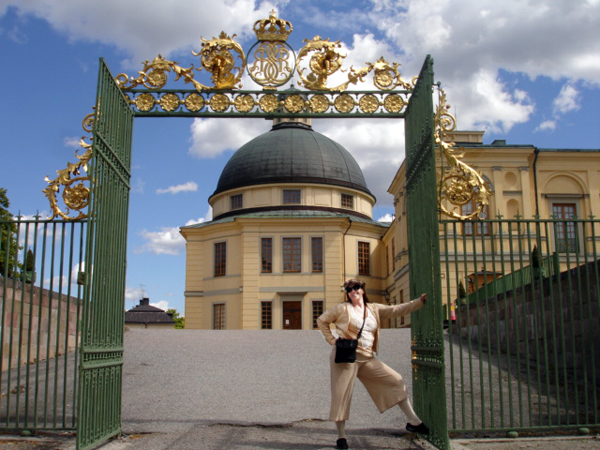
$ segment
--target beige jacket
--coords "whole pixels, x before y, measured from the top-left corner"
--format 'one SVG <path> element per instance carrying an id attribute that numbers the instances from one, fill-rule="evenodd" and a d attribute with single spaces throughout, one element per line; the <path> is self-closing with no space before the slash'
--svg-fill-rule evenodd
<path id="1" fill-rule="evenodd" d="M 356 339 L 356 334 L 349 331 L 349 323 L 351 302 L 343 302 L 331 308 L 317 319 L 317 322 L 320 330 L 329 344 L 335 345 L 336 338 L 330 328 L 330 324 L 334 324 L 338 336 L 347 339 Z M 395 317 L 400 317 L 408 314 L 421 308 L 423 304 L 420 299 L 416 299 L 409 302 L 398 305 L 390 306 L 377 303 L 367 303 L 367 306 L 377 321 L 377 327 L 374 338 L 373 347 L 374 352 L 378 352 L 379 336 L 379 331 L 381 327 L 381 321 Z"/>

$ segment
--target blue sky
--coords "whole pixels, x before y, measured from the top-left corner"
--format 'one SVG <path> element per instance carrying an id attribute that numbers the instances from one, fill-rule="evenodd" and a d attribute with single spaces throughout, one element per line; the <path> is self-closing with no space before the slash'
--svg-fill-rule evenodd
<path id="1" fill-rule="evenodd" d="M 510 144 L 529 144 L 543 148 L 600 148 L 600 38 L 600 0 L 529 1 L 513 0 L 316 1 L 186 0 L 157 1 L 19 0 L 0 0 L 0 52 L 3 56 L 3 69 L 0 73 L 0 187 L 7 188 L 13 214 L 48 215 L 44 178 L 74 162 L 84 116 L 90 113 L 95 100 L 98 59 L 104 57 L 114 75 L 124 72 L 134 77 L 144 61 L 160 54 L 184 67 L 198 63 L 190 50 L 199 51 L 202 37 L 209 39 L 223 31 L 236 37 L 246 51 L 256 40 L 251 26 L 275 8 L 281 18 L 291 21 L 295 28 L 288 42 L 296 50 L 315 35 L 342 41 L 347 56 L 345 67 L 360 67 L 383 56 L 389 61 L 399 62 L 406 80 L 417 74 L 427 53 L 433 55 L 436 78 L 445 88 L 460 129 L 485 130 L 484 143 L 503 138 Z M 126 309 L 136 305 L 142 293 L 162 308 L 172 307 L 184 314 L 185 248 L 178 227 L 211 218 L 208 203 L 222 169 L 236 148 L 271 127 L 265 120 L 139 118 L 134 126 L 132 184 L 130 211 Z M 313 128 L 346 146 L 361 165 L 369 186 L 379 200 L 373 216 L 377 220 L 392 213 L 392 198 L 385 192 L 404 156 L 403 125 L 397 121 L 314 120 Z"/>

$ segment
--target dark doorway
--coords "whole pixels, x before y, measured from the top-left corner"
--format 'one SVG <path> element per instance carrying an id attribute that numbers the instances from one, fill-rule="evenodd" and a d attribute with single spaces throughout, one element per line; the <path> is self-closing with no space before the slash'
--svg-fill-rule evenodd
<path id="1" fill-rule="evenodd" d="M 288 330 L 302 330 L 302 314 L 301 309 L 302 301 L 283 301 L 283 329 Z"/>

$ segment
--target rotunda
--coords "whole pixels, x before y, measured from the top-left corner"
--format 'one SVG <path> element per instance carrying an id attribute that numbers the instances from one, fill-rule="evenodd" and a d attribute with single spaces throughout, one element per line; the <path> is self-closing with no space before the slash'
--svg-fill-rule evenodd
<path id="1" fill-rule="evenodd" d="M 368 188 L 361 169 L 349 151 L 335 141 L 313 130 L 309 119 L 276 119 L 271 130 L 251 140 L 234 153 L 221 173 L 216 189 L 208 200 L 213 209 L 213 220 L 180 228 L 187 243 L 186 284 L 186 328 L 217 329 L 316 329 L 316 318 L 325 310 L 342 299 L 341 287 L 345 278 L 358 277 L 365 279 L 370 287 L 369 296 L 374 301 L 382 301 L 382 259 L 381 240 L 390 225 L 372 220 L 375 198 Z"/>

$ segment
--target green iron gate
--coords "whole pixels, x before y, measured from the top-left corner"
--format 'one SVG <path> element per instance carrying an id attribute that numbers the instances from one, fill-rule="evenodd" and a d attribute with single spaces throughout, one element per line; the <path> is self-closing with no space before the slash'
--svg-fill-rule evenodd
<path id="1" fill-rule="evenodd" d="M 409 231 L 411 238 L 411 295 L 428 292 L 429 304 L 414 316 L 414 357 L 415 401 L 418 412 L 432 427 L 431 441 L 440 448 L 448 448 L 445 409 L 431 402 L 432 398 L 444 397 L 439 270 L 439 256 L 436 215 L 435 169 L 433 159 L 432 59 L 428 57 L 416 85 L 403 80 L 396 63 L 390 64 L 383 58 L 358 70 L 351 68 L 346 82 L 338 86 L 328 86 L 328 77 L 341 68 L 342 55 L 338 43 L 316 37 L 298 52 L 278 52 L 276 59 L 267 61 L 259 55 L 285 45 L 280 37 L 257 33 L 258 40 L 252 65 L 237 42 L 225 35 L 203 43 L 201 52 L 202 66 L 212 74 L 213 87 L 206 86 L 196 79 L 197 69 L 182 67 L 159 56 L 151 62 L 147 61 L 136 79 L 120 73 L 115 79 L 101 59 L 93 127 L 93 142 L 89 169 L 90 189 L 84 262 L 79 272 L 77 283 L 83 286 L 83 302 L 81 314 L 79 372 L 74 381 L 77 403 L 76 425 L 78 450 L 90 448 L 121 432 L 121 402 L 123 351 L 123 298 L 125 290 L 127 221 L 128 209 L 133 117 L 248 117 L 273 119 L 278 117 L 311 118 L 406 118 L 407 156 L 409 163 Z M 253 80 L 266 88 L 260 91 L 241 91 L 242 75 L 246 69 Z M 296 71 L 305 90 L 275 91 L 278 87 L 289 81 Z M 377 90 L 346 91 L 349 86 L 363 81 L 368 74 L 373 75 L 373 84 Z M 193 85 L 193 89 L 164 89 L 169 73 L 185 83 Z M 291 32 L 291 25 L 272 16 L 265 22 L 279 21 L 284 34 Z M 74 196 L 84 198 L 85 188 L 79 187 Z M 79 170 L 70 165 L 68 172 L 76 175 Z M 236 59 L 240 59 L 240 66 L 233 66 Z"/>
<path id="2" fill-rule="evenodd" d="M 449 449 L 445 401 L 446 395 L 444 358 L 443 318 L 441 300 L 439 237 L 438 222 L 433 101 L 432 97 L 433 81 L 433 59 L 428 55 L 415 86 L 406 114 L 405 126 L 406 146 L 407 220 L 408 225 L 409 267 L 410 290 L 411 298 L 415 298 L 424 292 L 428 294 L 428 301 L 422 309 L 412 315 L 413 386 L 416 410 L 421 418 L 429 425 L 431 432 L 429 440 L 440 449 Z"/>
<path id="3" fill-rule="evenodd" d="M 571 433 L 585 433 L 600 426 L 600 331 L 598 325 L 600 278 L 600 255 L 597 248 L 600 220 L 592 218 L 531 219 L 499 217 L 475 222 L 446 219 L 440 221 L 444 279 L 443 294 L 450 304 L 457 305 L 454 317 L 449 314 L 450 325 L 446 336 L 448 344 L 447 352 L 448 410 L 450 431 L 457 434 L 536 433 L 564 430 Z"/>
<path id="4" fill-rule="evenodd" d="M 89 448 L 121 432 L 121 392 L 122 386 L 124 298 L 126 267 L 126 249 L 133 115 L 126 99 L 115 82 L 105 63 L 101 59 L 99 73 L 97 98 L 93 128 L 93 154 L 90 164 L 91 190 L 88 219 L 88 231 L 85 266 L 82 276 L 84 284 L 83 332 L 81 338 L 81 359 L 79 371 L 78 420 L 77 445 L 79 449 Z"/>

